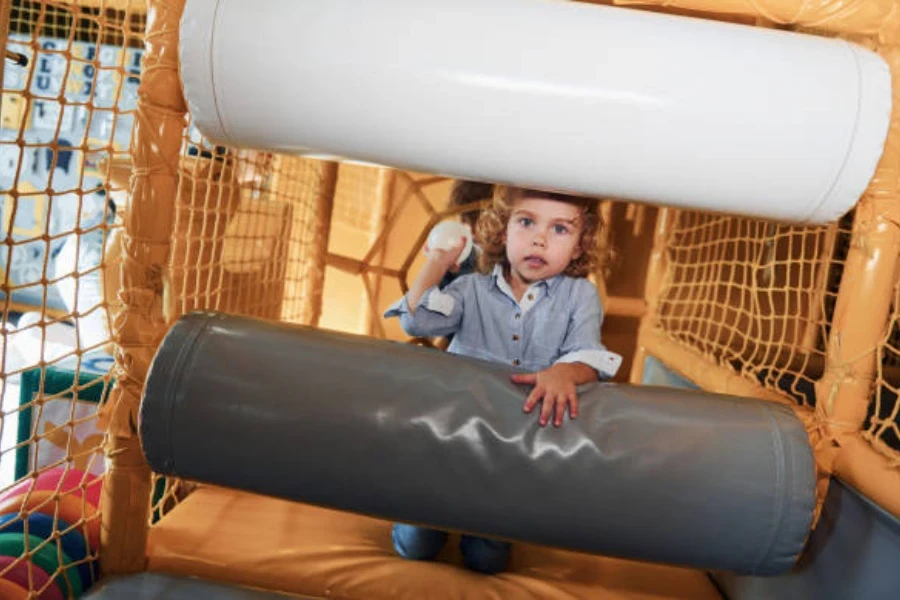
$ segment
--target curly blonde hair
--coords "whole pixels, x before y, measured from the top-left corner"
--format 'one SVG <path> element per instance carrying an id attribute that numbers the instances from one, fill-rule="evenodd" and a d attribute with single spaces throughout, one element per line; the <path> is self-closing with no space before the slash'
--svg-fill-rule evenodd
<path id="1" fill-rule="evenodd" d="M 581 254 L 570 262 L 563 274 L 572 277 L 586 277 L 602 265 L 604 251 L 600 248 L 599 235 L 604 225 L 599 210 L 599 202 L 595 199 L 585 198 L 558 193 L 507 186 L 495 186 L 490 207 L 483 211 L 476 225 L 475 239 L 482 251 L 479 261 L 479 270 L 484 273 L 490 273 L 496 264 L 501 264 L 505 270 L 509 268 L 505 238 L 508 222 L 516 203 L 525 198 L 533 198 L 546 199 L 574 205 L 581 209 L 582 225 L 580 244 Z"/>
<path id="2" fill-rule="evenodd" d="M 466 206 L 481 201 L 492 198 L 493 184 L 466 180 L 457 180 L 453 184 L 448 204 L 448 208 L 456 208 Z M 479 208 L 460 213 L 460 219 L 463 223 L 467 224 L 474 230 L 481 212 Z"/>

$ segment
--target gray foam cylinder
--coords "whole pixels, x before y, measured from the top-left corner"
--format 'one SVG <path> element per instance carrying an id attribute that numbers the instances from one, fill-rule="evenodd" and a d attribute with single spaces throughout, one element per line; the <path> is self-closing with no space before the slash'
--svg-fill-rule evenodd
<path id="1" fill-rule="evenodd" d="M 414 346 L 277 323 L 209 313 L 195 313 L 182 318 L 169 332 L 151 365 L 140 413 L 140 433 L 149 466 L 160 473 L 378 517 L 599 554 L 753 574 L 775 574 L 791 568 L 808 534 L 814 507 L 814 460 L 803 426 L 789 409 L 770 403 L 687 390 L 595 383 L 580 390 L 580 417 L 558 428 L 538 426 L 536 416 L 521 412 L 527 389 L 509 382 L 510 368 Z"/>

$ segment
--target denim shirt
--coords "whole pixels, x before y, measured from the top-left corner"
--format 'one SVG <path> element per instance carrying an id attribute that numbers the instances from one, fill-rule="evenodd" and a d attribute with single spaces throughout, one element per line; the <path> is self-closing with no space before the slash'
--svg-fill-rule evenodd
<path id="1" fill-rule="evenodd" d="M 410 314 L 407 300 L 405 296 L 386 310 L 384 317 L 399 317 L 401 325 L 408 335 L 423 337 L 454 335 L 447 352 L 513 365 L 529 371 L 541 371 L 558 362 L 566 363 L 579 362 L 594 368 L 601 380 L 614 377 L 623 359 L 618 355 L 607 351 L 600 341 L 600 332 L 603 316 L 600 300 L 594 285 L 584 278 L 574 278 L 562 275 L 534 283 L 524 293 L 521 301 L 517 301 L 498 264 L 490 275 L 472 274 L 459 277 L 442 290 L 432 286 L 424 293 L 414 313 Z"/>

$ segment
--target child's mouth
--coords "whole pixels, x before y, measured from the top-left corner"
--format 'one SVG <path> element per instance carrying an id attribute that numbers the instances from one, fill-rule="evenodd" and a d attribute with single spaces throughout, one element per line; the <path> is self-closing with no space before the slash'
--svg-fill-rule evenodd
<path id="1" fill-rule="evenodd" d="M 525 261 L 526 265 L 532 268 L 539 268 L 545 265 L 547 263 L 539 257 L 533 256 L 526 256 Z"/>

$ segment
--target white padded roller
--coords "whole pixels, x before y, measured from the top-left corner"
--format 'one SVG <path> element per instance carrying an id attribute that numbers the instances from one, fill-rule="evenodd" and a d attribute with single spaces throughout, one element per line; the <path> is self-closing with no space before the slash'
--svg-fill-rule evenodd
<path id="1" fill-rule="evenodd" d="M 550 0 L 188 0 L 182 22 L 181 46 L 184 89 L 196 125 L 216 143 L 294 153 L 327 155 L 444 175 L 797 222 L 832 222 L 853 206 L 868 185 L 884 146 L 891 108 L 890 70 L 877 54 L 842 40 L 626 9 Z"/>

